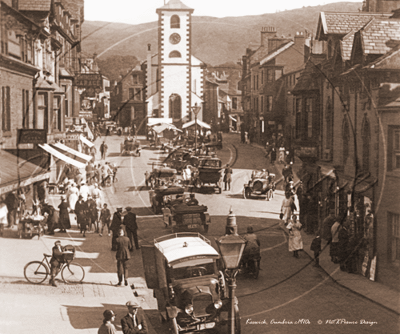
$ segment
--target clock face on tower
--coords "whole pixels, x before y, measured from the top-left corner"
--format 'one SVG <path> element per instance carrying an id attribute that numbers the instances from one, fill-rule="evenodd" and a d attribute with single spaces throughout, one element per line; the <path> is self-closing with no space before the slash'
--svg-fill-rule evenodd
<path id="1" fill-rule="evenodd" d="M 172 44 L 178 44 L 181 40 L 181 38 L 179 34 L 177 33 L 173 33 L 170 37 L 170 39 L 169 39 Z"/>

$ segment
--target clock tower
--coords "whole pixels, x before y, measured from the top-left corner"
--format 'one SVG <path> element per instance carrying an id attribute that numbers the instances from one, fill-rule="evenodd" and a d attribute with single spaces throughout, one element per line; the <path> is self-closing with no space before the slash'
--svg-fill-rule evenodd
<path id="1" fill-rule="evenodd" d="M 192 85 L 192 74 L 191 68 L 192 64 L 191 47 L 191 16 L 194 10 L 188 7 L 179 0 L 170 0 L 167 4 L 156 10 L 159 17 L 158 22 L 158 80 L 160 81 L 159 88 L 159 118 L 168 119 L 168 122 L 180 125 L 187 120 L 191 109 L 192 101 L 191 97 Z"/>

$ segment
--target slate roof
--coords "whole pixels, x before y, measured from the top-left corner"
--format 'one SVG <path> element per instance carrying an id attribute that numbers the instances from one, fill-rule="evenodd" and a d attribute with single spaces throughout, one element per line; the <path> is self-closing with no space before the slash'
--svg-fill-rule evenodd
<path id="1" fill-rule="evenodd" d="M 193 12 L 193 9 L 189 7 L 184 4 L 179 0 L 170 0 L 167 4 L 157 9 L 157 13 L 160 10 L 192 10 Z"/>
<path id="2" fill-rule="evenodd" d="M 353 30 L 357 31 L 370 21 L 371 19 L 381 17 L 389 17 L 392 15 L 389 13 L 348 13 L 326 12 L 321 12 L 319 17 L 317 37 L 318 40 L 323 39 L 323 35 L 334 34 L 345 35 Z"/>
<path id="3" fill-rule="evenodd" d="M 397 46 L 385 54 L 374 61 L 368 64 L 365 68 L 373 69 L 392 70 L 394 69 L 399 70 L 400 68 L 400 46 Z"/>
<path id="4" fill-rule="evenodd" d="M 341 49 L 341 53 L 342 59 L 343 61 L 350 60 L 351 57 L 353 44 L 354 40 L 355 30 L 353 30 L 343 37 L 344 38 L 340 41 Z"/>
<path id="5" fill-rule="evenodd" d="M 321 74 L 319 70 L 315 67 L 321 64 L 325 61 L 325 55 L 312 55 L 306 64 L 304 70 L 300 76 L 295 86 L 292 91 L 294 93 L 304 91 L 317 90 L 319 88 L 318 80 L 314 79 Z"/>
<path id="6" fill-rule="evenodd" d="M 260 46 L 251 57 L 250 61 L 250 65 L 258 63 L 269 55 L 275 52 L 276 50 L 277 54 L 276 55 L 280 53 L 282 50 L 281 51 L 282 46 L 284 46 L 290 43 L 294 43 L 292 40 L 288 39 L 282 39 L 281 44 L 274 50 L 270 50 L 269 51 L 268 46 Z"/>
<path id="7" fill-rule="evenodd" d="M 21 11 L 49 11 L 51 7 L 51 0 L 19 0 L 18 5 L 18 9 Z"/>
<path id="8" fill-rule="evenodd" d="M 400 41 L 400 19 L 384 19 L 381 18 L 377 19 L 373 19 L 360 30 L 361 40 L 363 50 L 364 54 L 384 54 L 388 52 L 392 49 L 394 45 L 389 42 L 393 41 L 399 43 Z"/>

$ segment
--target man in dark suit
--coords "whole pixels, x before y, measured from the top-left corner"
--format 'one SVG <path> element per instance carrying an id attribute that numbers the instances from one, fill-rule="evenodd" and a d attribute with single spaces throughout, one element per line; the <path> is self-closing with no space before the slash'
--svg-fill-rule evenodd
<path id="1" fill-rule="evenodd" d="M 136 221 L 136 214 L 130 211 L 133 209 L 130 207 L 126 207 L 127 213 L 124 218 L 123 223 L 126 227 L 127 233 L 127 237 L 129 238 L 130 242 L 130 251 L 134 250 L 133 249 L 133 243 L 135 244 L 135 248 L 138 249 L 140 248 L 139 245 L 138 239 L 137 232 L 138 227 Z"/>
<path id="2" fill-rule="evenodd" d="M 118 281 L 118 285 L 121 286 L 124 277 L 125 285 L 126 287 L 128 284 L 128 280 L 127 282 L 128 276 L 127 262 L 130 258 L 130 254 L 129 249 L 130 242 L 129 238 L 124 235 L 125 234 L 123 229 L 119 229 L 119 236 L 116 240 L 116 247 L 117 251 L 116 256 L 117 261 Z"/>
<path id="3" fill-rule="evenodd" d="M 128 308 L 128 313 L 125 317 L 121 319 L 121 323 L 123 334 L 134 334 L 138 333 L 143 334 L 148 334 L 148 329 L 146 321 L 142 310 L 139 306 L 135 301 L 129 301 L 125 304 Z"/>
<path id="4" fill-rule="evenodd" d="M 110 228 L 113 234 L 112 237 L 112 251 L 116 251 L 116 240 L 118 237 L 118 232 L 122 223 L 122 208 L 117 208 L 117 210 L 114 214 L 112 220 L 112 222 Z"/>

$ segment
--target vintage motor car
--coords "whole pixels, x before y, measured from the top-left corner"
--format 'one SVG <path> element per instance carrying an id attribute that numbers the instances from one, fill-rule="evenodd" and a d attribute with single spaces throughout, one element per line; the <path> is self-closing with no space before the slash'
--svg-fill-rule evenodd
<path id="1" fill-rule="evenodd" d="M 220 159 L 216 157 L 206 156 L 199 158 L 197 169 L 193 174 L 192 179 L 192 184 L 198 189 L 205 187 L 211 187 L 219 191 L 217 192 L 221 194 L 222 182 L 221 172 L 222 168 L 222 163 Z"/>
<path id="2" fill-rule="evenodd" d="M 208 233 L 209 226 L 211 223 L 211 218 L 207 212 L 208 208 L 204 205 L 188 205 L 185 200 L 180 204 L 170 206 L 166 206 L 163 210 L 163 220 L 166 227 L 171 227 L 173 232 L 201 232 Z"/>
<path id="3" fill-rule="evenodd" d="M 148 288 L 153 289 L 162 318 L 169 321 L 172 333 L 177 334 L 182 333 L 207 332 L 222 333 L 226 332 L 229 303 L 225 291 L 225 281 L 222 272 L 218 272 L 217 261 L 220 256 L 216 250 L 211 246 L 210 241 L 200 234 L 196 233 L 177 233 L 155 239 L 154 245 L 142 246 L 142 256 L 146 281 Z M 236 323 L 236 333 L 240 333 L 240 321 L 238 305 L 235 303 Z"/>
<path id="4" fill-rule="evenodd" d="M 155 187 L 172 184 L 176 179 L 177 174 L 177 170 L 173 168 L 162 166 L 163 167 L 153 168 L 151 172 L 146 174 L 146 185 L 150 185 L 150 186 L 153 190 Z"/>
<path id="5" fill-rule="evenodd" d="M 149 197 L 151 206 L 154 213 L 157 214 L 161 213 L 163 208 L 170 207 L 173 203 L 173 196 L 177 195 L 182 196 L 182 202 L 186 202 L 185 197 L 184 191 L 185 193 L 185 188 L 177 185 L 172 185 L 170 186 L 159 186 L 149 191 Z"/>
<path id="6" fill-rule="evenodd" d="M 276 185 L 275 184 L 275 174 L 270 173 L 265 170 L 260 170 L 256 171 L 252 171 L 251 178 L 245 185 L 244 183 L 243 196 L 245 199 L 249 199 L 253 196 L 262 197 L 266 197 L 267 200 L 271 199 L 275 190 Z"/>
<path id="7" fill-rule="evenodd" d="M 141 154 L 140 141 L 136 139 L 130 138 L 132 139 L 126 139 L 123 144 L 122 142 L 120 145 L 120 151 L 121 155 L 131 155 L 136 157 L 140 157 Z"/>

